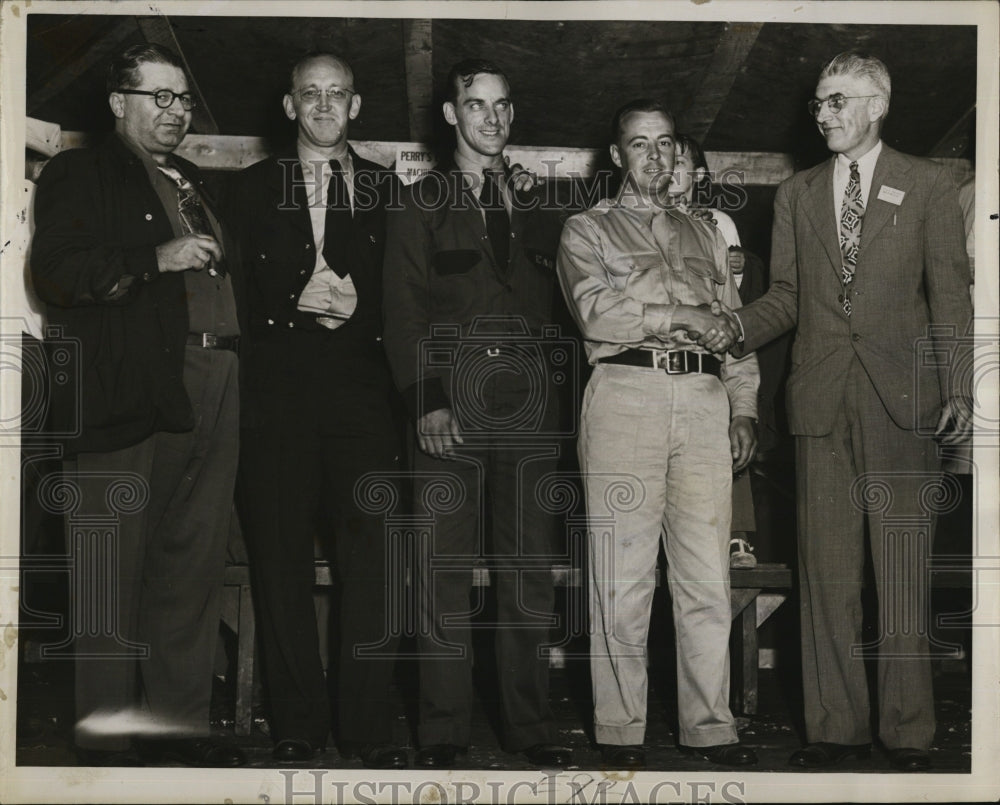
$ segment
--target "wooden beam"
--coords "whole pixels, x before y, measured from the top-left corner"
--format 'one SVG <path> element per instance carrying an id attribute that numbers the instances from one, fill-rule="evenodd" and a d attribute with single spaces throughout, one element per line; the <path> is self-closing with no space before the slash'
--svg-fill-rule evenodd
<path id="1" fill-rule="evenodd" d="M 432 133 L 433 74 L 432 19 L 416 19 L 403 21 L 403 37 L 410 138 L 417 143 L 429 139 Z"/>
<path id="2" fill-rule="evenodd" d="M 29 116 L 68 87 L 96 64 L 104 61 L 121 46 L 124 41 L 137 33 L 136 23 L 134 17 L 129 16 L 122 18 L 95 42 L 86 47 L 80 52 L 74 54 L 66 64 L 60 65 L 54 75 L 44 81 L 41 87 L 27 99 L 26 109 Z"/>
<path id="3" fill-rule="evenodd" d="M 209 108 L 206 100 L 200 88 L 167 17 L 159 14 L 159 16 L 140 16 L 136 18 L 139 27 L 148 42 L 160 45 L 173 51 L 182 60 L 189 82 L 190 88 L 198 100 L 198 104 L 192 112 L 192 125 L 200 134 L 218 135 L 219 128 Z"/>
<path id="4" fill-rule="evenodd" d="M 964 156 L 969 148 L 969 130 L 971 121 L 975 113 L 976 107 L 974 103 L 950 128 L 946 134 L 942 137 L 928 153 L 929 157 L 941 157 L 954 158 Z M 971 136 L 975 137 L 974 129 Z"/>
<path id="5" fill-rule="evenodd" d="M 691 106 L 681 115 L 683 122 L 682 131 L 701 141 L 706 137 L 727 98 L 740 71 L 761 30 L 763 23 L 749 22 L 726 23 L 726 28 L 716 45 L 711 61 L 691 102 Z"/>

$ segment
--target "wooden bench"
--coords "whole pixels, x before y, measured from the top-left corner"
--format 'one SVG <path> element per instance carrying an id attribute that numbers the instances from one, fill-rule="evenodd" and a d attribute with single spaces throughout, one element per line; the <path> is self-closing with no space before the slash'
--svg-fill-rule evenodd
<path id="1" fill-rule="evenodd" d="M 758 647 L 756 630 L 785 599 L 791 584 L 791 572 L 786 565 L 762 564 L 754 568 L 732 569 L 731 574 L 731 594 L 734 623 L 731 646 L 734 682 L 732 686 L 735 711 L 747 714 L 757 713 L 757 683 Z M 255 622 L 248 566 L 244 564 L 229 564 L 226 569 L 222 620 L 237 635 L 237 660 L 235 732 L 241 736 L 249 735 L 252 728 L 252 707 L 255 667 Z M 558 565 L 552 568 L 555 586 L 578 588 L 583 587 L 580 568 Z M 331 569 L 328 562 L 317 559 L 315 582 L 316 587 L 332 587 Z M 489 586 L 489 572 L 486 566 L 476 566 L 474 570 L 474 586 Z"/>

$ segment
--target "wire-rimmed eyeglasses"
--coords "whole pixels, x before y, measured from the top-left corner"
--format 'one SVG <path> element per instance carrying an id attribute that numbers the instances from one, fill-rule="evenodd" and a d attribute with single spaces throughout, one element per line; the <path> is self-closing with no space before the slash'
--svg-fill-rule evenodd
<path id="1" fill-rule="evenodd" d="M 170 90 L 164 89 L 153 91 L 144 90 L 124 89 L 119 88 L 115 91 L 124 94 L 141 95 L 152 96 L 157 106 L 165 109 L 170 107 L 173 103 L 175 98 L 179 99 L 184 110 L 189 111 L 193 109 L 197 104 L 196 99 L 189 93 L 176 93 Z"/>
<path id="2" fill-rule="evenodd" d="M 813 99 L 808 102 L 807 107 L 811 116 L 816 117 L 819 113 L 823 105 L 827 104 L 832 114 L 839 113 L 850 99 L 856 99 L 881 97 L 877 95 L 853 96 L 845 96 L 839 93 L 835 93 L 824 99 Z"/>
<path id="3" fill-rule="evenodd" d="M 314 88 L 310 88 L 302 90 L 298 90 L 294 93 L 304 102 L 309 104 L 316 103 L 323 96 L 335 102 L 341 102 L 348 99 L 355 92 L 350 89 L 337 87 L 326 90 L 321 90 Z"/>

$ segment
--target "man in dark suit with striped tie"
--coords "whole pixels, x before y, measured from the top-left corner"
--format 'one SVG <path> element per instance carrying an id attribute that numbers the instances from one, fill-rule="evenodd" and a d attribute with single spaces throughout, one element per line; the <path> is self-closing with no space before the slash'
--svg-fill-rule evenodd
<path id="1" fill-rule="evenodd" d="M 394 739 L 390 687 L 398 638 L 389 625 L 388 602 L 397 598 L 389 589 L 385 519 L 362 504 L 359 480 L 371 473 L 394 485 L 401 449 L 393 411 L 394 391 L 382 345 L 381 274 L 385 205 L 395 178 L 389 171 L 358 156 L 348 144 L 348 127 L 362 105 L 352 69 L 342 57 L 324 53 L 306 56 L 295 65 L 282 106 L 299 131 L 294 146 L 245 170 L 236 182 L 232 217 L 238 228 L 247 283 L 246 330 L 242 358 L 243 416 L 238 504 L 250 561 L 261 642 L 275 761 L 311 762 L 325 747 L 332 724 L 341 753 L 373 768 L 405 768 L 408 756 Z M 313 598 L 315 542 L 318 537 L 328 550 L 339 587 L 339 659 L 328 664 L 337 689 L 333 723 L 320 649 Z"/>
<path id="2" fill-rule="evenodd" d="M 877 58 L 850 52 L 838 55 L 823 68 L 809 110 L 834 157 L 785 181 L 776 193 L 769 292 L 736 313 L 745 334 L 735 351 L 750 351 L 797 326 L 787 387 L 789 425 L 797 444 L 799 569 L 803 677 L 807 746 L 791 755 L 792 766 L 826 768 L 849 756 L 868 756 L 871 745 L 868 690 L 863 657 L 878 654 L 878 735 L 893 767 L 907 772 L 927 769 L 935 727 L 927 619 L 929 596 L 926 568 L 936 499 L 941 494 L 937 440 L 947 445 L 963 440 L 971 431 L 971 391 L 967 374 L 951 371 L 963 361 L 962 339 L 970 323 L 969 270 L 957 192 L 945 166 L 897 152 L 881 141 L 880 132 L 889 108 L 890 76 Z M 861 592 L 865 554 L 870 549 L 880 613 L 878 644 L 863 646 Z"/>

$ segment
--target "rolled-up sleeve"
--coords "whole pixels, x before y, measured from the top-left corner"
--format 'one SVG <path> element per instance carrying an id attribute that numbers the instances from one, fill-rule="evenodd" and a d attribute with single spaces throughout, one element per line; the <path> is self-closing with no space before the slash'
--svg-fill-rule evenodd
<path id="1" fill-rule="evenodd" d="M 671 304 L 645 303 L 620 292 L 610 285 L 603 257 L 600 233 L 590 220 L 582 216 L 575 216 L 567 221 L 562 233 L 557 261 L 557 270 L 561 286 L 571 312 L 586 340 L 618 344 L 637 344 L 651 336 L 666 337 L 670 335 L 675 305 Z"/>

